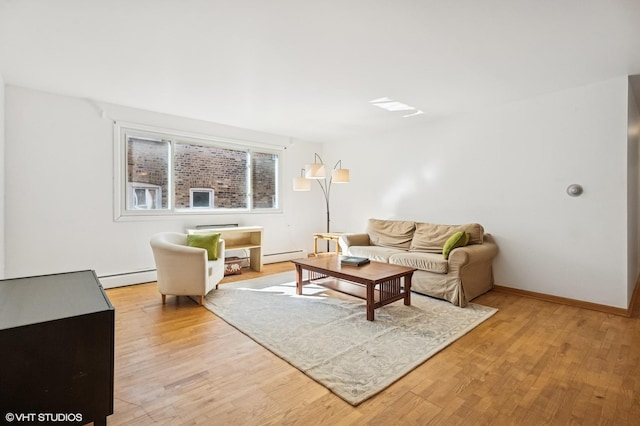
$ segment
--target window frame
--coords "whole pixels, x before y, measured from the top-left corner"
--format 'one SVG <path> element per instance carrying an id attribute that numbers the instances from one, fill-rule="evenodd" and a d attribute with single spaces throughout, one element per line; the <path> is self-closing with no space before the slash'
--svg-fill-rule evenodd
<path id="1" fill-rule="evenodd" d="M 282 172 L 285 147 L 281 146 L 209 135 L 185 132 L 134 123 L 114 121 L 113 125 L 114 153 L 113 157 L 114 167 L 114 221 L 161 219 L 199 215 L 260 214 L 282 213 Z M 174 167 L 174 147 L 175 143 L 212 146 L 212 147 L 245 151 L 249 154 L 247 166 L 245 170 L 247 186 L 247 208 L 176 208 L 175 204 Z M 128 185 L 134 182 L 128 182 L 127 169 L 127 141 L 129 137 L 145 139 L 169 140 L 170 152 L 168 161 L 169 175 L 167 209 L 130 209 L 130 203 L 128 199 Z M 252 168 L 252 152 L 276 154 L 278 158 L 275 173 L 275 199 L 276 207 L 270 208 L 254 208 L 253 201 Z M 204 188 L 208 190 L 213 188 Z"/>

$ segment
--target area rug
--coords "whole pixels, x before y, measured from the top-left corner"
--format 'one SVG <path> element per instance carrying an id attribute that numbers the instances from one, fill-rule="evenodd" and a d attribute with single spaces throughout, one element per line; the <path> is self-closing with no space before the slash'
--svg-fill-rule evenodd
<path id="1" fill-rule="evenodd" d="M 366 306 L 364 301 L 337 293 L 312 284 L 305 286 L 302 296 L 296 295 L 294 271 L 222 285 L 206 297 L 204 304 L 206 308 L 352 405 L 357 405 L 381 391 L 444 348 L 496 313 L 496 309 L 472 303 L 463 309 L 446 302 L 413 293 L 411 306 L 406 306 L 400 301 L 375 310 L 375 321 L 366 321 Z"/>

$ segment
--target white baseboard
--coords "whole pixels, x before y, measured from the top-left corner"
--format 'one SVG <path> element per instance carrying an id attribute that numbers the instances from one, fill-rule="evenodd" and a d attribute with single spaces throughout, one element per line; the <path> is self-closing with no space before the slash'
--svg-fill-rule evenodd
<path id="1" fill-rule="evenodd" d="M 150 270 L 105 276 L 106 277 L 98 277 L 102 287 L 106 289 L 150 282 L 153 282 L 157 280 L 157 274 L 155 268 L 154 270 Z"/>

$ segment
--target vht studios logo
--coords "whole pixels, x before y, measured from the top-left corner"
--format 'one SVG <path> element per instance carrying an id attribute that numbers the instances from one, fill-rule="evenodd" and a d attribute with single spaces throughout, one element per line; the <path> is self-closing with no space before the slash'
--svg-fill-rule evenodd
<path id="1" fill-rule="evenodd" d="M 82 413 L 5 413 L 5 420 L 8 422 L 82 422 Z"/>

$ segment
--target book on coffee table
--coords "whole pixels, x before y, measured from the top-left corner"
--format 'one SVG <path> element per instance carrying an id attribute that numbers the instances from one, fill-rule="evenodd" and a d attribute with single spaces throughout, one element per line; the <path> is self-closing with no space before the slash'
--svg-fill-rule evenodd
<path id="1" fill-rule="evenodd" d="M 363 257 L 350 256 L 346 256 L 341 258 L 341 264 L 351 266 L 361 266 L 370 263 L 370 259 Z"/>

